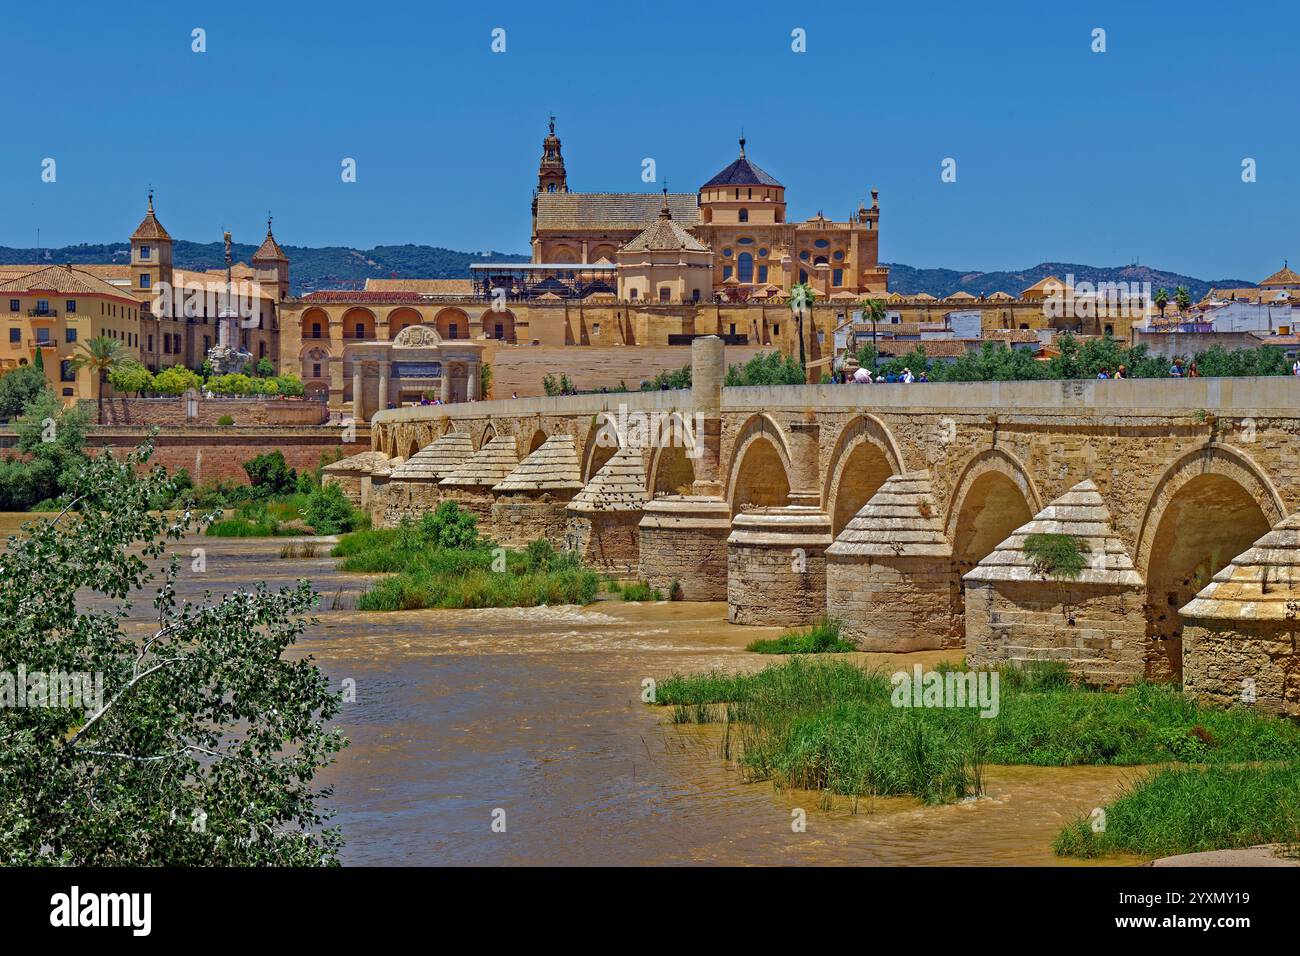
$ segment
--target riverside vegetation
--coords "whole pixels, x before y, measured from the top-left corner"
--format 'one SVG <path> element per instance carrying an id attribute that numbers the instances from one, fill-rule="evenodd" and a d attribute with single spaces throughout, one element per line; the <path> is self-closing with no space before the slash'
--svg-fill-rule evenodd
<path id="1" fill-rule="evenodd" d="M 987 765 L 1166 765 L 1133 785 L 1107 809 L 1105 831 L 1095 832 L 1087 818 L 1067 826 L 1054 845 L 1058 855 L 1088 856 L 1125 851 L 1154 855 L 1300 839 L 1300 728 L 1291 722 L 1241 708 L 1219 709 L 1198 706 L 1172 685 L 1145 683 L 1111 692 L 1073 684 L 1064 665 L 1052 662 L 1000 669 L 1000 711 L 995 719 L 981 719 L 974 708 L 892 707 L 890 674 L 844 661 L 797 658 L 753 674 L 710 673 L 671 677 L 657 685 L 656 704 L 672 708 L 673 722 L 724 723 L 723 756 L 733 760 L 746 779 L 852 797 L 909 795 L 931 805 L 981 795 Z M 965 671 L 964 664 L 936 668 Z"/>

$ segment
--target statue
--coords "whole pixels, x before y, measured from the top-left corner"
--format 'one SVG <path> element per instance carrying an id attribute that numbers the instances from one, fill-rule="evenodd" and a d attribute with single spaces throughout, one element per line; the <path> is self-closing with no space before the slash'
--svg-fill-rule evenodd
<path id="1" fill-rule="evenodd" d="M 233 302 L 232 261 L 232 241 L 230 231 L 225 231 L 224 237 L 226 272 L 225 292 L 217 320 L 217 343 L 207 352 L 207 359 L 215 375 L 239 374 L 252 359 L 251 353 L 241 347 L 238 332 L 240 315 Z"/>

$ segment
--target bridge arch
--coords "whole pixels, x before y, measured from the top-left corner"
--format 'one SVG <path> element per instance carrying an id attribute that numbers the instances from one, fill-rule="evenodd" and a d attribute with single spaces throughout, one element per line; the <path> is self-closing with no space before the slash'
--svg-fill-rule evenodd
<path id="1" fill-rule="evenodd" d="M 791 485 L 790 477 L 793 472 L 788 443 L 779 425 L 768 414 L 760 413 L 751 416 L 742 426 L 733 445 L 728 484 L 728 501 L 733 516 L 748 508 L 782 506 L 787 504 Z"/>
<path id="2" fill-rule="evenodd" d="M 497 435 L 497 431 L 493 423 L 489 421 L 484 428 L 480 435 L 476 450 L 480 450 L 488 444 Z"/>
<path id="3" fill-rule="evenodd" d="M 680 413 L 674 412 L 663 423 L 656 438 L 655 447 L 647 474 L 647 492 L 650 497 L 690 493 L 690 487 L 696 479 L 693 456 L 694 452 L 693 444 L 697 437 L 693 434 L 691 425 Z"/>
<path id="4" fill-rule="evenodd" d="M 526 449 L 525 455 L 530 455 L 540 447 L 549 437 L 545 431 L 539 426 L 533 432 Z"/>
<path id="5" fill-rule="evenodd" d="M 836 536 L 890 476 L 905 471 L 902 453 L 887 426 L 875 416 L 863 414 L 850 420 L 841 431 L 831 455 L 823 490 L 823 506 L 832 519 L 832 533 Z"/>
<path id="6" fill-rule="evenodd" d="M 593 416 L 583 447 L 582 477 L 585 485 L 608 462 L 623 444 L 624 437 L 615 426 L 614 413 L 604 412 Z"/>
<path id="7" fill-rule="evenodd" d="M 1028 470 L 1016 456 L 1002 449 L 992 448 L 978 453 L 968 462 L 954 488 L 945 522 L 945 531 L 953 549 L 954 570 L 959 577 L 973 568 L 1018 527 L 1029 521 L 1043 506 L 1042 498 Z"/>
<path id="8" fill-rule="evenodd" d="M 1150 498 L 1140 526 L 1135 562 L 1146 581 L 1146 677 L 1153 679 L 1177 679 L 1182 673 L 1182 621 L 1179 610 L 1224 567 L 1286 516 L 1286 508 L 1268 475 L 1245 453 L 1224 445 L 1204 445 L 1181 456 L 1165 470 Z"/>

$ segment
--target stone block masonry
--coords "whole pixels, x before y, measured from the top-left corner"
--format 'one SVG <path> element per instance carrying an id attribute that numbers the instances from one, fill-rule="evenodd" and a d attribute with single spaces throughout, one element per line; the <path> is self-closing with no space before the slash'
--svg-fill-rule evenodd
<path id="1" fill-rule="evenodd" d="M 868 558 L 838 557 L 828 553 L 826 567 L 827 615 L 841 623 L 841 633 L 865 651 L 904 652 L 927 649 L 964 649 L 962 626 L 963 603 L 959 579 L 950 559 L 906 556 Z"/>

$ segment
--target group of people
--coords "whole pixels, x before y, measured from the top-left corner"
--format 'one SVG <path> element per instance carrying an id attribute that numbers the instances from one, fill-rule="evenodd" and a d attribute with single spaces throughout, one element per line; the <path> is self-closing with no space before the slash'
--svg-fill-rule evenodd
<path id="1" fill-rule="evenodd" d="M 839 381 L 843 383 L 860 384 L 887 383 L 897 383 L 910 384 L 916 382 L 928 382 L 928 372 L 923 369 L 918 375 L 914 375 L 910 368 L 905 367 L 901 372 L 887 371 L 878 373 L 874 376 L 865 366 L 861 366 L 850 375 L 845 371 L 839 372 Z"/>

